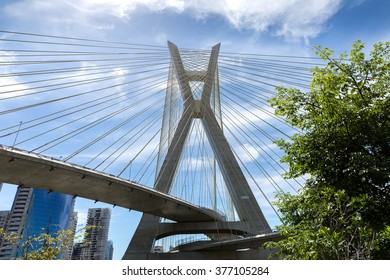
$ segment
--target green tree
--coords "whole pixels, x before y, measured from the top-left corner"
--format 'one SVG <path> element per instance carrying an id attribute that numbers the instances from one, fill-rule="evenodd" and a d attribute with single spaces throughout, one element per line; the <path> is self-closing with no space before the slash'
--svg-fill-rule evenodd
<path id="1" fill-rule="evenodd" d="M 18 250 L 19 259 L 26 260 L 53 260 L 58 259 L 59 256 L 67 251 L 71 245 L 73 247 L 74 239 L 78 239 L 83 236 L 89 235 L 86 231 L 91 227 L 96 227 L 94 226 L 87 226 L 89 227 L 84 227 L 77 230 L 76 235 L 70 230 L 59 230 L 52 234 L 46 233 L 43 228 L 41 233 L 37 235 L 27 236 L 19 235 L 15 233 L 8 233 L 2 228 L 0 228 L 0 239 L 12 245 L 16 246 L 17 252 Z M 89 242 L 83 242 L 83 246 L 87 246 Z"/>
<path id="2" fill-rule="evenodd" d="M 41 234 L 32 236 L 20 236 L 14 233 L 7 233 L 4 229 L 0 228 L 0 238 L 10 244 L 15 246 L 19 254 L 19 259 L 28 260 L 53 260 L 58 258 L 60 254 L 65 252 L 69 247 L 73 245 L 74 233 L 70 230 L 60 230 L 52 234 L 45 233 L 43 230 Z"/>
<path id="3" fill-rule="evenodd" d="M 278 229 L 289 238 L 281 243 L 281 252 L 295 254 L 301 258 L 356 258 L 361 251 L 363 258 L 374 258 L 383 254 L 389 247 L 382 249 L 378 247 L 388 245 L 390 216 L 390 158 L 390 42 L 375 44 L 367 60 L 364 50 L 364 45 L 359 41 L 353 45 L 349 55 L 343 54 L 337 59 L 332 58 L 333 52 L 326 48 L 317 48 L 317 55 L 324 60 L 325 65 L 311 69 L 313 76 L 309 92 L 303 92 L 298 89 L 281 87 L 277 88 L 277 96 L 269 101 L 275 109 L 275 113 L 285 117 L 288 122 L 303 131 L 287 140 L 281 139 L 276 142 L 285 152 L 286 156 L 281 160 L 290 166 L 286 178 L 293 178 L 307 174 L 311 176 L 297 197 L 280 195 L 278 205 L 282 212 L 284 225 Z M 326 255 L 319 248 L 332 252 L 330 244 L 340 250 L 356 237 L 361 238 L 366 247 L 347 254 L 343 253 Z M 344 218 L 349 222 L 344 222 L 342 227 L 332 225 L 336 220 L 339 225 Z M 319 244 L 313 252 L 310 242 Z M 292 242 L 297 242 L 296 246 L 292 246 Z M 305 204 L 313 209 L 306 208 Z M 325 242 L 326 237 L 330 243 Z"/>
<path id="4" fill-rule="evenodd" d="M 355 197 L 348 196 L 345 190 L 336 190 L 330 187 L 316 184 L 312 187 L 307 185 L 302 188 L 298 195 L 280 194 L 277 205 L 282 216 L 282 225 L 278 227 L 278 231 L 287 238 L 281 241 L 268 244 L 267 246 L 280 248 L 277 254 L 280 258 L 290 259 L 362 259 L 389 258 L 390 226 L 378 231 L 373 228 L 362 219 L 362 210 L 371 203 L 371 198 L 366 194 Z"/>

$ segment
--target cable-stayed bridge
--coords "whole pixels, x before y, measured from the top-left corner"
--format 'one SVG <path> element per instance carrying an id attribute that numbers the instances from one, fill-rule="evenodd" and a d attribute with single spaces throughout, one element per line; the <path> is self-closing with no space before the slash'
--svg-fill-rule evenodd
<path id="1" fill-rule="evenodd" d="M 282 192 L 295 192 L 299 187 L 300 181 L 287 181 L 281 176 L 288 168 L 280 163 L 281 153 L 272 142 L 279 138 L 285 138 L 299 132 L 274 115 L 266 100 L 275 95 L 275 86 L 293 86 L 306 90 L 311 79 L 309 68 L 319 64 L 316 59 L 308 57 L 247 54 L 223 52 L 219 43 L 209 50 L 180 49 L 169 41 L 167 46 L 147 45 L 2 31 L 0 42 L 0 181 L 65 193 L 143 212 L 143 216 L 125 254 L 124 259 L 173 258 L 266 258 L 267 252 L 258 248 L 266 241 L 281 238 L 271 228 L 278 223 L 278 215 L 272 204 L 275 194 Z M 172 254 L 151 253 L 157 246 Z"/>

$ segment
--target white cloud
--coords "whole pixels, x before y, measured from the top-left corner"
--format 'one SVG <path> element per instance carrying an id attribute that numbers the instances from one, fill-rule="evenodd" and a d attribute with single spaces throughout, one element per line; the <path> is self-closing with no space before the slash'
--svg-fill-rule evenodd
<path id="1" fill-rule="evenodd" d="M 236 105 L 234 104 L 229 106 L 234 108 L 236 110 L 232 110 L 228 107 L 225 114 L 230 116 L 225 118 L 224 125 L 230 129 L 237 126 L 252 129 L 254 128 L 253 124 L 260 126 L 268 126 L 268 124 L 276 119 L 273 115 L 272 116 L 274 109 L 265 105 L 263 110 L 263 108 L 245 108 L 241 105 Z"/>
<path id="2" fill-rule="evenodd" d="M 256 148 L 251 145 L 246 143 L 242 146 L 237 147 L 235 150 L 237 154 L 242 162 L 244 164 L 252 162 L 257 159 L 260 155 L 260 153 Z"/>
<path id="3" fill-rule="evenodd" d="M 334 15 L 342 6 L 343 0 L 224 0 L 211 2 L 207 0 L 83 0 L 59 0 L 55 1 L 35 0 L 24 0 L 8 6 L 7 11 L 14 16 L 25 17 L 30 17 L 34 14 L 40 14 L 47 19 L 48 16 L 53 21 L 66 23 L 75 22 L 79 24 L 86 23 L 97 28 L 111 28 L 96 18 L 116 17 L 127 21 L 135 14 L 168 11 L 179 13 L 184 13 L 197 19 L 204 20 L 213 15 L 221 16 L 235 28 L 253 30 L 257 32 L 271 31 L 275 35 L 293 39 L 300 38 L 308 39 L 317 36 L 324 28 L 326 21 Z M 25 14 L 26 9 L 30 12 Z"/>
<path id="4" fill-rule="evenodd" d="M 158 33 L 155 37 L 156 44 L 157 43 L 161 45 L 165 45 L 168 39 L 168 35 L 165 33 L 162 32 Z"/>
<path id="5" fill-rule="evenodd" d="M 83 209 L 79 208 L 74 210 L 77 212 L 78 221 L 77 219 L 77 224 L 83 226 L 85 226 L 87 222 L 88 212 L 88 210 L 87 209 Z"/>
<path id="6" fill-rule="evenodd" d="M 207 1 L 189 1 L 187 7 L 195 12 L 199 17 L 205 17 L 211 14 L 221 15 L 230 23 L 235 27 L 239 29 L 245 28 L 254 30 L 260 32 L 268 30 L 275 27 L 277 35 L 289 37 L 315 37 L 322 29 L 323 25 L 341 6 L 341 0 L 270 0 L 251 1 L 249 0 L 231 1 L 227 0 L 225 1 L 218 1 L 217 4 L 207 5 Z"/>
<path id="7" fill-rule="evenodd" d="M 128 0 L 126 1 L 121 1 L 122 13 L 129 15 L 137 10 L 137 8 L 145 8 L 153 12 L 159 12 L 165 10 L 172 10 L 178 13 L 188 12 L 190 14 L 199 19 L 206 19 L 211 15 L 218 15 L 224 18 L 234 27 L 238 29 L 251 29 L 257 32 L 268 31 L 270 28 L 275 29 L 275 35 L 291 38 L 307 38 L 314 37 L 320 33 L 324 28 L 324 24 L 330 17 L 336 13 L 341 6 L 342 0 L 260 0 L 256 1 L 250 0 L 234 0 L 214 1 L 211 5 L 209 0 L 192 0 L 188 1 L 168 0 Z M 116 4 L 110 0 L 100 0 L 103 6 L 104 4 L 112 6 Z"/>
<path id="8" fill-rule="evenodd" d="M 351 9 L 360 5 L 363 4 L 363 3 L 369 1 L 367 0 L 355 0 L 351 1 L 348 1 L 348 3 L 346 3 L 347 8 L 350 9 Z"/>
<path id="9" fill-rule="evenodd" d="M 0 99 L 10 98 L 12 97 L 21 96 L 25 94 L 25 92 L 28 88 L 29 87 L 24 84 L 19 83 L 17 78 L 11 77 L 2 77 L 0 80 L 0 86 L 1 90 L 0 95 Z"/>
<path id="10" fill-rule="evenodd" d="M 332 15 L 336 13 L 341 6 L 341 0 L 260 0 L 256 1 L 246 0 L 229 0 L 214 2 L 211 6 L 208 0 L 198 0 L 186 1 L 183 7 L 176 3 L 182 1 L 159 1 L 160 5 L 154 6 L 152 2 L 157 1 L 147 1 L 142 4 L 153 11 L 165 9 L 175 9 L 179 12 L 184 11 L 192 12 L 197 18 L 204 19 L 211 15 L 218 15 L 223 17 L 234 27 L 238 29 L 251 29 L 257 32 L 261 32 L 266 31 L 273 27 L 276 31 L 275 34 L 281 36 L 292 38 L 307 38 L 314 37 L 320 33 L 324 28 L 324 24 Z M 137 2 L 140 6 L 142 1 L 127 1 L 132 3 Z"/>
<path id="11" fill-rule="evenodd" d="M 6 65 L 11 64 L 16 61 L 14 54 L 12 52 L 0 51 L 0 63 L 2 67 L 0 69 L 0 99 L 14 97 L 19 96 L 24 94 L 29 87 L 19 81 L 18 77 L 13 76 L 9 75 L 11 67 Z"/>

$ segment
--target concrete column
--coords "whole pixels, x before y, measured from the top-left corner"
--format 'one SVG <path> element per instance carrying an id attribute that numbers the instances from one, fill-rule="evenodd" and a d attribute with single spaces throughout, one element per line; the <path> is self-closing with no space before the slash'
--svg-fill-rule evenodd
<path id="1" fill-rule="evenodd" d="M 202 120 L 207 136 L 215 155 L 227 187 L 241 221 L 248 223 L 248 226 L 252 229 L 252 233 L 255 234 L 262 232 L 272 232 L 262 212 L 236 159 L 209 105 L 204 107 L 204 116 Z"/>

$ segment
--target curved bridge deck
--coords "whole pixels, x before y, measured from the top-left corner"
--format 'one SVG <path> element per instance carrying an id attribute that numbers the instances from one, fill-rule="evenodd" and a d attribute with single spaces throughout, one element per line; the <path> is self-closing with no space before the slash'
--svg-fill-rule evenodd
<path id="1" fill-rule="evenodd" d="M 265 243 L 271 241 L 280 241 L 286 237 L 281 236 L 279 232 L 272 232 L 270 233 L 266 233 L 253 236 L 236 239 L 225 240 L 217 241 L 204 241 L 185 244 L 173 249 L 181 252 L 185 252 L 198 251 L 196 252 L 205 251 L 232 251 L 252 249 L 256 249 L 260 247 Z"/>
<path id="2" fill-rule="evenodd" d="M 73 164 L 68 163 L 55 159 L 13 148 L 0 145 L 0 182 L 27 186 L 81 197 L 99 201 L 165 218 L 179 222 L 201 222 L 224 221 L 224 217 L 214 211 L 197 206 L 182 200 L 139 184 L 135 182 L 125 180 L 115 176 L 96 171 Z"/>

